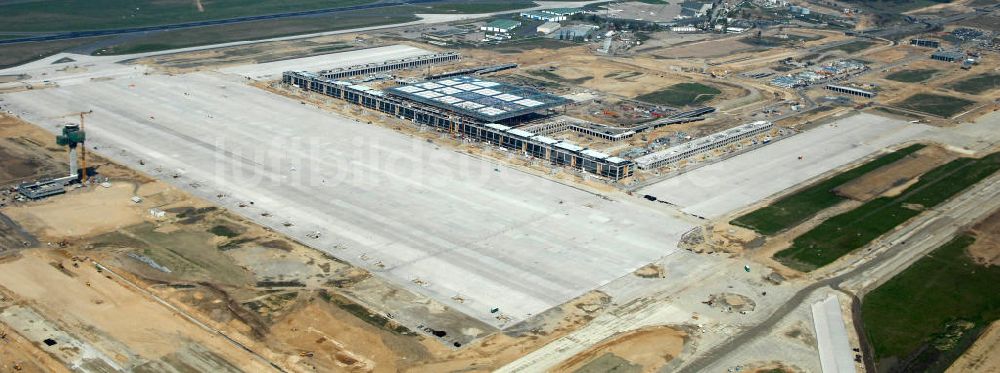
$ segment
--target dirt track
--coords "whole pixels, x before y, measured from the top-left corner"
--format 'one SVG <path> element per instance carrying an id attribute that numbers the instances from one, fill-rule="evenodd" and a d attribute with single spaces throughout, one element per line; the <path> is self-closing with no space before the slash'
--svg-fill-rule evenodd
<path id="1" fill-rule="evenodd" d="M 859 201 L 867 201 L 885 194 L 893 194 L 896 190 L 901 191 L 905 186 L 914 181 L 921 175 L 937 166 L 945 163 L 956 158 L 955 155 L 937 146 L 928 146 L 907 157 L 877 169 L 836 188 L 835 192 L 845 197 Z"/>
<path id="2" fill-rule="evenodd" d="M 574 372 L 591 362 L 610 353 L 642 367 L 642 372 L 648 373 L 657 371 L 682 352 L 684 344 L 686 333 L 667 327 L 652 327 L 629 332 L 614 338 L 577 355 L 561 364 L 555 371 L 560 372 Z"/>

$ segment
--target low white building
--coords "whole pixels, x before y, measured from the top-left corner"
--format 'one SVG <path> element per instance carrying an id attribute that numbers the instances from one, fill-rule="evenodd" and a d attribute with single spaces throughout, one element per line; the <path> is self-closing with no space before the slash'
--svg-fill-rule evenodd
<path id="1" fill-rule="evenodd" d="M 488 32 L 499 33 L 508 33 L 521 25 L 520 21 L 505 19 L 501 19 L 499 20 L 494 20 L 481 27 L 480 26 L 480 30 Z"/>

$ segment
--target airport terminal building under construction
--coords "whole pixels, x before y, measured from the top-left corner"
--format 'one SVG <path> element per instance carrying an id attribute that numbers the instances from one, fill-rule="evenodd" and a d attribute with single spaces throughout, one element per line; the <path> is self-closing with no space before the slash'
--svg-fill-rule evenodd
<path id="1" fill-rule="evenodd" d="M 719 132 L 679 145 L 661 151 L 636 158 L 636 165 L 642 170 L 653 169 L 669 165 L 693 156 L 736 143 L 770 132 L 774 127 L 772 122 L 766 121 L 756 121 Z"/>
<path id="2" fill-rule="evenodd" d="M 383 91 L 366 86 L 328 78 L 316 73 L 301 71 L 288 71 L 283 74 L 282 83 L 359 105 L 417 123 L 431 126 L 448 132 L 511 149 L 533 157 L 616 180 L 631 176 L 634 170 L 634 162 L 580 146 L 570 142 L 537 134 L 517 128 L 526 118 L 568 103 L 567 99 L 526 88 L 469 76 L 460 76 L 389 88 Z"/>

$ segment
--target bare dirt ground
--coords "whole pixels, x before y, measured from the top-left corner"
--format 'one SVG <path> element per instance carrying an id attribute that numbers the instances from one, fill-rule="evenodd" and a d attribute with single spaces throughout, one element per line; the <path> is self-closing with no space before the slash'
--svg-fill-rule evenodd
<path id="1" fill-rule="evenodd" d="M 968 249 L 970 254 L 976 261 L 985 265 L 1000 265 L 1000 212 L 997 212 L 976 225 L 973 229 L 977 239 Z"/>
<path id="2" fill-rule="evenodd" d="M 67 368 L 59 362 L 48 355 L 33 343 L 5 325 L 0 324 L 0 371 L 7 372 L 20 372 L 31 373 L 54 372 L 70 372 Z"/>
<path id="3" fill-rule="evenodd" d="M 53 137 L 47 141 L 40 141 L 35 139 L 43 137 L 44 130 L 33 126 L 26 128 L 14 125 L 16 119 L 0 114 L 0 186 L 10 185 L 43 177 L 61 176 L 65 173 L 68 174 L 68 167 L 66 163 L 66 151 L 58 148 Z M 49 151 L 38 152 L 39 147 Z"/>
<path id="4" fill-rule="evenodd" d="M 845 197 L 860 201 L 867 201 L 892 191 L 902 190 L 904 186 L 917 180 L 919 176 L 937 166 L 957 158 L 955 155 L 937 146 L 928 146 L 914 153 L 907 157 L 880 168 L 836 188 L 835 192 Z"/>
<path id="5" fill-rule="evenodd" d="M 656 52 L 655 55 L 665 59 L 672 58 L 713 58 L 725 56 L 731 56 L 738 53 L 745 53 L 757 49 L 753 46 L 742 42 L 735 38 L 725 38 L 727 39 L 696 42 L 678 46 L 662 49 Z"/>
<path id="6" fill-rule="evenodd" d="M 392 321 L 393 313 L 376 312 L 362 304 L 378 304 L 380 309 L 420 312 L 442 324 L 470 324 L 443 305 L 405 292 L 363 271 L 219 209 L 204 201 L 95 156 L 92 163 L 100 175 L 111 177 L 111 187 L 89 186 L 41 201 L 12 204 L 2 210 L 50 249 L 23 249 L 16 254 L 8 252 L 0 266 L 0 284 L 18 313 L 9 320 L 22 320 L 35 312 L 63 329 L 67 341 L 80 340 L 81 346 L 107 352 L 110 362 L 156 367 L 181 364 L 228 364 L 247 371 L 266 371 L 268 365 L 222 338 L 177 315 L 186 313 L 210 330 L 217 330 L 286 371 L 401 371 L 432 372 L 461 370 L 490 371 L 586 324 L 611 301 L 607 294 L 591 292 L 501 333 L 475 329 L 451 331 L 478 337 L 459 349 L 426 332 L 409 330 Z M 39 147 L 53 136 L 19 120 L 5 120 L 1 140 L 23 135 L 31 140 L 23 155 L 58 153 L 62 150 Z M 4 342 L 1 346 L 27 369 L 40 364 L 45 356 L 67 359 L 74 357 L 46 350 L 33 361 L 30 347 Z M 98 261 L 120 277 L 98 272 L 89 261 L 74 261 L 72 257 Z M 150 215 L 150 209 L 164 212 L 163 218 Z M 143 198 L 137 205 L 130 199 L 134 194 Z M 206 346 L 199 351 L 191 341 Z M 153 327 L 139 328 L 152 320 Z"/>
<path id="7" fill-rule="evenodd" d="M 971 12 L 975 10 L 967 5 L 972 1 L 970 0 L 961 0 L 953 2 L 937 4 L 905 12 L 903 14 L 919 16 L 920 15 L 928 15 L 951 14 Z"/>
<path id="8" fill-rule="evenodd" d="M 192 343 L 209 351 L 205 364 L 224 363 L 245 371 L 268 369 L 266 365 L 220 336 L 209 332 L 175 315 L 169 310 L 133 291 L 127 286 L 105 275 L 88 262 L 71 260 L 64 252 L 32 250 L 23 252 L 21 258 L 0 264 L 0 269 L 4 274 L 0 280 L 0 285 L 8 297 L 36 310 L 65 331 L 72 333 L 124 366 L 136 366 L 158 361 L 170 365 L 170 357 Z M 10 325 L 17 329 L 31 326 Z M 118 347 L 119 342 L 127 347 Z"/>
<path id="9" fill-rule="evenodd" d="M 553 370 L 557 372 L 574 372 L 582 368 L 595 360 L 603 357 L 607 354 L 612 354 L 633 364 L 641 366 L 641 371 L 648 373 L 657 371 L 682 352 L 687 334 L 683 332 L 667 327 L 660 326 L 635 330 L 613 337 L 609 340 L 573 357 Z"/>
<path id="10" fill-rule="evenodd" d="M 996 53 L 982 53 L 978 64 L 967 70 L 958 68 L 957 64 L 936 61 L 924 58 L 929 52 L 924 48 L 901 46 L 897 48 L 917 57 L 914 61 L 885 71 L 878 71 L 866 76 L 866 81 L 871 81 L 877 84 L 879 96 L 874 100 L 878 103 L 889 106 L 894 106 L 917 92 L 950 96 L 970 100 L 977 103 L 967 108 L 968 112 L 960 114 L 954 118 L 948 119 L 943 119 L 932 116 L 915 115 L 924 122 L 930 124 L 938 126 L 952 126 L 960 121 L 970 121 L 986 113 L 1000 109 L 996 103 L 1000 96 L 1000 90 L 995 89 L 976 94 L 971 94 L 950 89 L 953 83 L 971 78 L 985 73 L 996 73 L 996 65 L 1000 58 Z M 897 71 L 928 69 L 939 70 L 933 77 L 923 82 L 908 83 L 889 80 L 884 77 Z"/>
<path id="11" fill-rule="evenodd" d="M 141 207 L 130 200 L 133 195 L 134 184 L 116 183 L 109 188 L 93 188 L 81 191 L 82 198 L 75 198 L 68 201 L 44 200 L 29 206 L 16 206 L 6 210 L 5 214 L 22 224 L 26 229 L 42 232 L 45 236 L 56 237 L 72 237 L 118 229 L 142 222 Z"/>
<path id="12" fill-rule="evenodd" d="M 987 329 L 966 352 L 953 362 L 951 366 L 946 370 L 946 373 L 993 373 L 1000 372 L 1000 354 L 997 353 L 997 348 L 1000 347 L 1000 321 L 994 321 Z"/>
<path id="13" fill-rule="evenodd" d="M 959 26 L 971 27 L 995 32 L 1000 31 L 1000 17 L 995 12 L 992 14 L 984 14 L 964 20 L 958 23 Z"/>
<path id="14" fill-rule="evenodd" d="M 765 363 L 758 363 L 750 364 L 746 371 L 753 373 L 795 373 L 802 372 L 803 370 L 793 366 L 789 366 L 780 362 L 767 362 Z"/>
<path id="15" fill-rule="evenodd" d="M 627 63 L 615 60 L 599 59 L 590 56 L 574 55 L 544 64 L 528 67 L 538 70 L 545 70 L 560 77 L 565 81 L 582 81 L 579 86 L 624 97 L 634 97 L 670 85 L 688 81 L 685 77 L 647 69 Z M 521 71 L 532 76 L 528 70 Z"/>

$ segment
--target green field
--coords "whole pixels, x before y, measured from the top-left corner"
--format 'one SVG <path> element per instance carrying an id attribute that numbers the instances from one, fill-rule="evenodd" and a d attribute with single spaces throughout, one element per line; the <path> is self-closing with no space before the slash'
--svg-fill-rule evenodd
<path id="1" fill-rule="evenodd" d="M 684 106 L 693 105 L 708 101 L 712 99 L 717 95 L 721 94 L 720 90 L 714 87 L 698 83 L 680 83 L 657 91 L 638 96 L 634 99 L 651 103 L 675 106 Z"/>
<path id="2" fill-rule="evenodd" d="M 834 189 L 846 183 L 881 167 L 897 161 L 925 147 L 921 144 L 916 144 L 881 156 L 864 164 L 807 187 L 793 194 L 784 197 L 767 206 L 734 219 L 732 224 L 752 229 L 764 235 L 773 235 L 808 220 L 822 210 L 833 206 L 846 199 L 834 193 Z"/>
<path id="3" fill-rule="evenodd" d="M 898 371 L 942 371 L 974 341 L 975 334 L 1000 316 L 1000 293 L 996 290 L 1000 281 L 1000 266 L 983 267 L 966 254 L 966 248 L 976 240 L 972 235 L 962 235 L 937 249 L 867 295 L 862 302 L 862 317 L 868 339 L 872 344 L 879 365 L 894 363 L 895 367 L 880 366 L 880 372 L 892 368 Z"/>
<path id="4" fill-rule="evenodd" d="M 792 268 L 803 271 L 810 271 L 831 263 L 846 254 L 863 246 L 920 213 L 923 209 L 932 208 L 945 201 L 1000 169 L 1000 151 L 980 159 L 961 158 L 935 168 L 921 176 L 918 182 L 908 188 L 898 196 L 874 199 L 853 210 L 832 217 L 795 239 L 790 247 L 775 254 L 774 258 Z"/>
<path id="5" fill-rule="evenodd" d="M 919 93 L 907 98 L 895 106 L 902 108 L 947 118 L 949 118 L 961 112 L 976 102 L 956 97 L 935 94 L 923 93 Z"/>
<path id="6" fill-rule="evenodd" d="M 160 32 L 143 37 L 132 39 L 95 51 L 94 55 L 111 55 L 150 52 L 189 47 L 246 40 L 254 40 L 302 34 L 406 22 L 416 20 L 412 13 L 400 7 L 379 9 L 381 14 L 374 14 L 370 11 L 354 11 L 320 16 L 261 21 Z"/>
<path id="7" fill-rule="evenodd" d="M 917 82 L 922 82 L 928 80 L 941 70 L 934 69 L 918 69 L 914 70 L 908 70 L 898 71 L 887 75 L 885 78 L 889 80 L 912 83 Z"/>
<path id="8" fill-rule="evenodd" d="M 852 54 L 869 48 L 876 44 L 875 42 L 859 40 L 837 46 L 827 50 L 840 50 L 845 52 L 849 54 Z"/>
<path id="9" fill-rule="evenodd" d="M 265 14 L 340 7 L 375 2 L 371 0 L 201 0 L 204 11 L 199 11 L 192 0 L 48 0 L 44 1 L 18 1 L 0 5 L 0 31 L 73 31 L 147 26 Z"/>
<path id="10" fill-rule="evenodd" d="M 954 90 L 970 94 L 980 94 L 1000 87 L 1000 74 L 986 73 L 988 74 L 981 74 L 974 77 L 953 83 L 948 87 Z"/>

